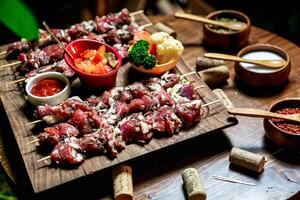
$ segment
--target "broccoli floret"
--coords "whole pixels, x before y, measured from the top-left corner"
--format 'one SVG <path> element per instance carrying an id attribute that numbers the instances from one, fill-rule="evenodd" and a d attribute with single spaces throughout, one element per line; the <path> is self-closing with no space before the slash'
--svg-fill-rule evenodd
<path id="1" fill-rule="evenodd" d="M 144 59 L 143 65 L 145 69 L 149 69 L 153 68 L 156 64 L 156 57 L 154 55 L 150 54 L 148 54 Z"/>
<path id="2" fill-rule="evenodd" d="M 139 50 L 143 50 L 146 51 L 149 49 L 150 43 L 148 41 L 144 40 L 139 40 L 134 44 L 133 49 Z"/>
<path id="3" fill-rule="evenodd" d="M 128 58 L 135 66 L 139 66 L 143 65 L 144 58 L 147 57 L 147 51 L 139 51 L 132 49 L 128 54 Z"/>
<path id="4" fill-rule="evenodd" d="M 129 52 L 128 54 L 128 58 L 134 65 L 138 67 L 143 65 L 145 69 L 150 69 L 154 67 L 156 63 L 156 57 L 153 55 L 149 54 L 148 50 L 150 45 L 150 44 L 148 41 L 144 40 L 138 40 L 133 46 Z"/>

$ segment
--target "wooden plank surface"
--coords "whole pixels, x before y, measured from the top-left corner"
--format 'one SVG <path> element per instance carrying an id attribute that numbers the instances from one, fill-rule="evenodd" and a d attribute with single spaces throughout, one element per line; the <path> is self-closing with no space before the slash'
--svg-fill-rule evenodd
<path id="1" fill-rule="evenodd" d="M 87 176 L 102 171 L 107 170 L 111 167 L 117 164 L 128 161 L 165 148 L 193 138 L 197 136 L 231 126 L 236 124 L 236 120 L 228 115 L 226 109 L 222 103 L 215 104 L 206 109 L 205 116 L 201 122 L 195 127 L 187 131 L 183 131 L 173 137 L 158 139 L 153 139 L 150 143 L 143 146 L 133 144 L 127 146 L 125 150 L 120 153 L 116 159 L 111 160 L 105 156 L 96 156 L 86 160 L 82 165 L 75 169 L 65 169 L 50 167 L 44 163 L 36 163 L 37 160 L 44 156 L 37 153 L 35 145 L 24 145 L 33 140 L 31 128 L 26 125 L 30 120 L 25 114 L 24 110 L 29 106 L 24 97 L 23 92 L 16 84 L 12 85 L 8 82 L 16 78 L 13 67 L 0 71 L 0 76 L 4 77 L 1 81 L 1 92 L 0 94 L 3 106 L 5 110 L 23 160 L 30 180 L 33 188 L 34 192 L 38 193 Z M 124 86 L 131 77 L 141 77 L 135 71 L 131 69 L 127 62 L 120 70 L 118 74 L 117 81 L 117 86 Z M 198 91 L 205 102 L 210 102 L 217 99 L 207 86 Z M 182 74 L 192 71 L 182 58 L 176 68 L 178 73 Z M 195 86 L 201 85 L 205 85 L 197 75 L 188 78 L 196 81 Z M 135 20 L 141 25 L 149 22 L 143 15 Z"/>
<path id="2" fill-rule="evenodd" d="M 182 170 L 188 167 L 193 167 L 197 168 L 207 191 L 208 199 L 226 200 L 239 199 L 259 200 L 272 199 L 300 199 L 300 166 L 300 154 L 282 151 L 273 155 L 279 148 L 265 137 L 262 120 L 253 118 L 239 117 L 239 125 L 212 134 L 202 135 L 196 139 L 162 152 L 156 153 L 146 159 L 132 163 L 133 171 L 135 199 L 181 200 L 185 198 L 182 186 L 181 174 Z M 250 38 L 250 43 L 268 43 L 280 46 L 288 52 L 292 59 L 292 70 L 289 82 L 281 88 L 267 91 L 248 90 L 235 81 L 234 72 L 231 63 L 231 76 L 227 85 L 222 88 L 237 107 L 252 107 L 266 109 L 272 101 L 286 97 L 300 96 L 300 48 L 294 44 L 274 34 L 256 27 L 252 27 Z M 69 186 L 60 191 L 49 192 L 38 199 L 81 199 L 111 199 L 112 189 L 110 173 L 102 176 L 96 176 L 78 184 Z M 176 30 L 179 38 L 185 45 L 184 57 L 190 66 L 194 66 L 195 58 L 207 51 L 202 41 L 202 24 L 173 18 L 174 17 L 150 17 L 152 22 L 164 22 Z M 259 176 L 240 170 L 233 170 L 228 167 L 228 155 L 232 146 L 259 153 L 267 156 L 266 170 Z M 15 151 L 11 147 L 11 141 L 6 139 L 10 135 L 9 128 L 5 128 L 5 122 L 0 130 L 0 135 L 4 140 L 1 147 L 1 164 L 5 161 L 4 169 L 13 171 L 8 175 L 17 182 L 17 192 L 22 192 L 22 198 L 28 191 L 28 186 L 25 190 L 22 186 L 30 184 L 26 179 L 25 172 L 19 164 L 14 162 L 18 160 L 14 155 Z M 248 186 L 219 181 L 212 178 L 214 174 L 237 178 L 257 184 L 257 186 Z M 4 76 L 0 79 L 8 79 Z"/>

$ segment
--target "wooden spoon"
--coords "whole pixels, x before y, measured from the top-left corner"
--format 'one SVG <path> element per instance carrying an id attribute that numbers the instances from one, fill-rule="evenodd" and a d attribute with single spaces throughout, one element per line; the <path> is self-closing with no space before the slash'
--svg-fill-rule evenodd
<path id="1" fill-rule="evenodd" d="M 239 31 L 245 29 L 247 26 L 247 24 L 242 22 L 224 22 L 208 19 L 209 18 L 202 17 L 195 15 L 178 12 L 176 12 L 175 15 L 176 17 L 181 18 L 188 19 L 190 20 L 202 22 L 208 24 L 217 25 L 217 26 L 233 30 Z"/>
<path id="2" fill-rule="evenodd" d="M 285 115 L 287 114 L 281 114 L 267 111 L 259 109 L 249 108 L 228 108 L 228 113 L 235 115 L 246 116 L 250 117 L 267 118 L 276 118 L 288 120 L 298 122 L 300 123 L 300 114 L 291 114 Z"/>
<path id="3" fill-rule="evenodd" d="M 284 60 L 257 60 L 247 59 L 236 56 L 226 54 L 216 53 L 206 53 L 205 52 L 204 57 L 209 58 L 219 59 L 233 61 L 248 63 L 259 65 L 266 67 L 273 68 L 280 68 L 287 64 L 288 63 Z"/>

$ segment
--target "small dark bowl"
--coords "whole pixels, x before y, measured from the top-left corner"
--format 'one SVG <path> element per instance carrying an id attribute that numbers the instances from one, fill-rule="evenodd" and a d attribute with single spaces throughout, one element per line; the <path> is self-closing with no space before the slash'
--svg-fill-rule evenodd
<path id="1" fill-rule="evenodd" d="M 67 50 L 72 54 L 73 58 L 75 58 L 79 57 L 79 54 L 85 50 L 90 49 L 97 49 L 101 46 L 103 45 L 106 47 L 106 51 L 111 52 L 113 53 L 118 61 L 118 64 L 115 69 L 107 73 L 103 74 L 93 74 L 84 72 L 78 69 L 75 65 L 72 59 L 66 54 L 64 54 L 64 58 L 66 62 L 70 67 L 73 70 L 77 73 L 80 79 L 83 84 L 92 88 L 110 88 L 115 86 L 117 73 L 122 64 L 122 58 L 119 54 L 116 49 L 108 45 L 94 40 L 84 39 L 78 39 L 69 43 L 66 47 Z"/>
<path id="2" fill-rule="evenodd" d="M 279 128 L 273 123 L 271 119 L 264 119 L 264 127 L 267 137 L 280 146 L 287 149 L 290 149 L 299 151 L 300 149 L 300 134 L 291 133 L 283 130 Z M 300 98 L 285 98 L 287 99 L 280 100 L 274 103 L 269 107 L 268 111 L 274 112 L 281 109 L 286 108 L 296 107 L 300 108 Z"/>
<path id="3" fill-rule="evenodd" d="M 273 52 L 277 54 L 287 61 L 286 65 L 272 72 L 268 73 L 261 73 L 252 71 L 241 66 L 239 62 L 236 62 L 234 67 L 237 78 L 246 84 L 253 87 L 257 87 L 264 88 L 281 85 L 282 84 L 287 81 L 291 70 L 291 63 L 289 55 L 282 49 L 279 47 L 273 45 L 267 44 L 253 44 L 255 45 L 250 45 L 240 50 L 237 56 L 241 57 L 246 54 L 250 52 L 259 51 L 268 51 Z"/>
<path id="4" fill-rule="evenodd" d="M 251 28 L 251 23 L 249 18 L 244 14 L 238 11 L 232 10 L 220 10 L 211 13 L 207 15 L 207 18 L 213 20 L 217 18 L 215 17 L 231 17 L 236 19 L 247 24 L 247 27 L 244 29 L 239 31 L 229 32 L 218 32 L 211 27 L 207 24 L 203 24 L 203 33 L 205 41 L 208 45 L 219 48 L 224 49 L 236 49 L 240 48 L 244 46 L 248 43 L 249 36 Z"/>

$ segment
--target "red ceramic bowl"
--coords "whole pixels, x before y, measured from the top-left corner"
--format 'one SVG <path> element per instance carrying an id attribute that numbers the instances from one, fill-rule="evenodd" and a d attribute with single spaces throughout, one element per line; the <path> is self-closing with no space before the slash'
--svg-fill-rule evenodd
<path id="1" fill-rule="evenodd" d="M 115 86 L 117 73 L 119 69 L 122 64 L 122 58 L 119 54 L 116 49 L 108 45 L 94 40 L 84 39 L 78 39 L 69 43 L 66 47 L 66 48 L 72 55 L 74 59 L 80 56 L 78 55 L 85 50 L 90 49 L 97 49 L 101 46 L 103 45 L 106 47 L 106 51 L 114 53 L 115 56 L 118 61 L 118 64 L 114 70 L 104 74 L 93 74 L 80 71 L 75 65 L 73 61 L 65 52 L 64 57 L 64 58 L 66 62 L 70 67 L 73 70 L 77 73 L 82 83 L 87 86 L 93 88 L 100 88 L 98 87 L 110 88 Z"/>

